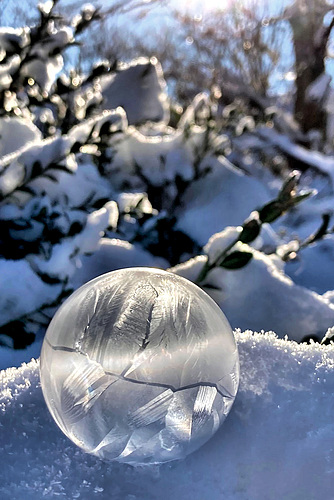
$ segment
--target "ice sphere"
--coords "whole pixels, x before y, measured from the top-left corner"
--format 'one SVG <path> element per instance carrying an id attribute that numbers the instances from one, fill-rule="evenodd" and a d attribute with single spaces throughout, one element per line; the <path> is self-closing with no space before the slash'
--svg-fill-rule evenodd
<path id="1" fill-rule="evenodd" d="M 151 268 L 133 268 L 114 271 L 101 276 L 87 283 L 70 296 L 60 308 L 51 322 L 44 339 L 41 356 L 41 385 L 48 408 L 59 427 L 70 439 L 85 451 L 106 460 L 115 460 L 136 465 L 161 463 L 182 458 L 205 443 L 217 430 L 231 409 L 238 388 L 239 376 L 238 352 L 231 327 L 219 307 L 204 291 L 188 280 L 172 273 Z"/>

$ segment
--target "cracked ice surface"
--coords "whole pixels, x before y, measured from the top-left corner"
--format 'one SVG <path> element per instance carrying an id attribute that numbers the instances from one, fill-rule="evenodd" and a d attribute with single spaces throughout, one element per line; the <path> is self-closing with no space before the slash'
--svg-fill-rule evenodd
<path id="1" fill-rule="evenodd" d="M 211 298 L 192 283 L 179 276 L 155 269 L 136 268 L 116 271 L 95 279 L 76 291 L 58 311 L 47 332 L 41 355 L 41 379 L 44 396 L 51 413 L 59 426 L 71 440 L 86 451 L 106 460 L 115 460 L 134 464 L 159 463 L 182 458 L 205 443 L 217 430 L 229 412 L 237 393 L 239 375 L 238 354 L 232 331 L 224 315 Z"/>

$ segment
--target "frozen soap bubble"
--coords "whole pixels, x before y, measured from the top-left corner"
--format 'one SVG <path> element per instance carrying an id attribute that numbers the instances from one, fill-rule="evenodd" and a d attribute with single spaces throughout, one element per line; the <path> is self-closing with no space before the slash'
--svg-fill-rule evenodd
<path id="1" fill-rule="evenodd" d="M 59 309 L 48 328 L 41 352 L 41 384 L 48 407 L 57 424 L 70 439 L 84 450 L 103 459 L 136 464 L 155 464 L 182 458 L 205 443 L 216 431 L 228 414 L 235 398 L 239 379 L 238 352 L 230 325 L 218 306 L 204 291 L 186 279 L 168 272 L 149 268 L 121 269 L 101 276 L 80 287 Z"/>

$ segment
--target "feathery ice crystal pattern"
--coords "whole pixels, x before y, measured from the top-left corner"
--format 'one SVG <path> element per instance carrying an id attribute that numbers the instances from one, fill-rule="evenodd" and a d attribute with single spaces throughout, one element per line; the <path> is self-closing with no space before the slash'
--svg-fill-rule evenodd
<path id="1" fill-rule="evenodd" d="M 206 293 L 186 279 L 171 273 L 149 268 L 134 268 L 115 271 L 101 276 L 84 285 L 71 296 L 57 312 L 48 329 L 43 345 L 41 357 L 41 383 L 47 405 L 57 424 L 70 439 L 86 451 L 104 459 L 136 464 L 160 463 L 181 458 L 199 447 L 213 435 L 226 417 L 234 401 L 239 381 L 239 367 L 237 347 L 229 323 L 220 309 Z"/>

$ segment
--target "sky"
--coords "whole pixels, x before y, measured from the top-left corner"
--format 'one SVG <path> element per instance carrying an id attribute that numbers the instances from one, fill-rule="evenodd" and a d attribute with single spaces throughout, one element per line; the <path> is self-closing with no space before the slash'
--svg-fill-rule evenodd
<path id="1" fill-rule="evenodd" d="M 140 20 L 132 21 L 136 32 L 145 31 L 149 28 L 157 31 L 164 25 L 171 25 L 169 18 L 170 8 L 183 10 L 199 17 L 213 10 L 218 9 L 224 10 L 231 4 L 236 3 L 235 0 L 207 0 L 203 1 L 197 0 L 167 0 L 159 2 L 161 5 L 155 6 L 147 17 Z M 290 33 L 287 27 L 286 35 L 282 40 L 282 47 L 281 51 L 284 56 L 284 71 L 278 65 L 270 78 L 271 90 L 274 94 L 283 94 L 293 87 L 294 74 L 290 71 L 293 66 L 293 53 Z M 264 4 L 264 15 L 275 16 L 279 14 L 286 6 L 291 4 L 293 0 L 259 0 L 259 5 Z M 2 10 L 2 17 L 6 25 L 15 25 L 15 19 L 13 19 L 13 13 L 17 7 L 17 0 L 2 0 L 0 3 L 0 19 Z M 326 62 L 327 70 L 331 76 L 334 76 L 334 59 L 328 58 Z M 75 0 L 60 0 L 59 5 L 78 5 L 79 10 L 82 3 Z M 110 0 L 92 0 L 93 5 L 102 5 L 103 9 L 111 4 Z M 117 20 L 118 25 L 121 26 L 129 20 L 129 14 L 122 18 Z M 246 7 L 255 0 L 244 0 L 243 3 Z M 180 46 L 180 50 L 187 51 L 187 43 L 185 39 L 184 46 Z M 334 54 L 334 45 L 332 40 L 330 43 L 330 52 Z M 33 5 L 35 1 L 32 0 L 25 2 L 25 5 Z"/>

